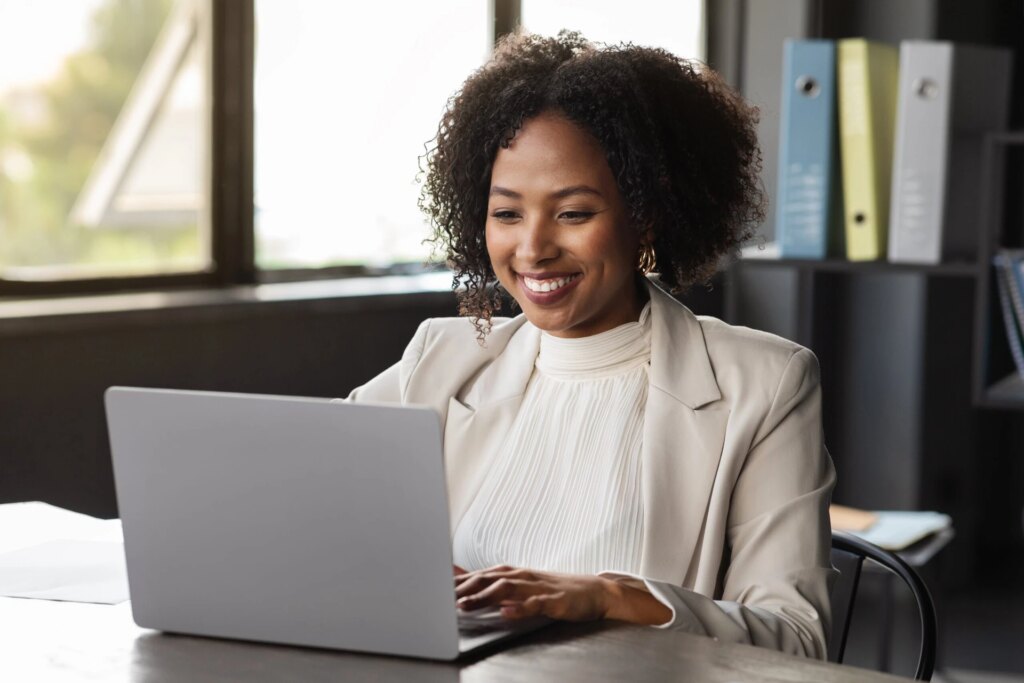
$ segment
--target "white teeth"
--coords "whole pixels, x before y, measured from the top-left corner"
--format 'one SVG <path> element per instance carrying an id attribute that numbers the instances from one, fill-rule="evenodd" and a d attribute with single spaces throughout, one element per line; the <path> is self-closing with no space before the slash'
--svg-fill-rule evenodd
<path id="1" fill-rule="evenodd" d="M 528 289 L 535 292 L 549 292 L 554 291 L 562 287 L 578 278 L 578 273 L 564 278 L 540 280 L 524 277 L 524 282 Z"/>

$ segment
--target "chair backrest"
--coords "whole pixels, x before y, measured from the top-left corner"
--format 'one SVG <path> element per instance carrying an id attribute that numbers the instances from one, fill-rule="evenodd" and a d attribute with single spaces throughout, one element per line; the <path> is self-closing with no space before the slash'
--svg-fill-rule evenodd
<path id="1" fill-rule="evenodd" d="M 930 680 L 935 665 L 936 633 L 936 618 L 933 603 L 927 588 L 916 571 L 897 555 L 850 534 L 832 531 L 832 564 L 841 573 L 833 587 L 831 596 L 833 623 L 828 655 L 829 661 L 842 663 L 849 628 L 856 599 L 862 565 L 865 559 L 869 559 L 900 577 L 907 585 L 916 600 L 921 624 L 921 643 L 915 680 Z"/>

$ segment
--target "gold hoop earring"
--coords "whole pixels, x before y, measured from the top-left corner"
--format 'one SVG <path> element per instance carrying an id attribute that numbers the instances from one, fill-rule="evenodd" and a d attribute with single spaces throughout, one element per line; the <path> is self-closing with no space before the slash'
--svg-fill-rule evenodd
<path id="1" fill-rule="evenodd" d="M 649 275 L 656 267 L 656 258 L 654 249 L 652 244 L 648 243 L 642 246 L 639 255 L 637 265 L 637 270 L 645 276 Z"/>

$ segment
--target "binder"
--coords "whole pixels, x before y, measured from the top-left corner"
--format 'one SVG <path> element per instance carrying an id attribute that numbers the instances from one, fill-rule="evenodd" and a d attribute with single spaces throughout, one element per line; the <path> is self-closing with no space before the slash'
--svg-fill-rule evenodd
<path id="1" fill-rule="evenodd" d="M 898 51 L 895 47 L 862 39 L 839 40 L 837 47 L 840 144 L 842 161 L 844 216 L 847 258 L 854 261 L 875 260 L 885 256 L 887 249 L 892 156 L 898 71 Z"/>
<path id="2" fill-rule="evenodd" d="M 933 264 L 953 260 L 973 260 L 977 258 L 978 234 L 976 223 L 982 194 L 979 182 L 981 175 L 982 136 L 986 132 L 1007 129 L 1012 58 L 1010 50 L 930 41 L 904 41 L 900 47 L 900 77 L 890 225 L 889 257 L 890 261 Z"/>
<path id="3" fill-rule="evenodd" d="M 780 145 L 776 218 L 776 231 L 782 257 L 821 259 L 837 249 L 828 243 L 835 232 L 829 226 L 836 223 L 833 212 L 837 203 L 834 190 L 838 184 L 837 173 L 835 82 L 835 43 L 827 40 L 801 40 L 787 39 L 784 44 L 780 129 Z"/>
<path id="4" fill-rule="evenodd" d="M 1021 261 L 1020 254 L 1003 249 L 999 251 L 993 258 L 999 302 L 1009 347 L 1018 375 L 1024 379 L 1024 345 L 1022 345 L 1021 332 L 1024 328 L 1024 298 L 1022 298 L 1022 284 L 1024 284 L 1024 273 L 1021 273 Z"/>

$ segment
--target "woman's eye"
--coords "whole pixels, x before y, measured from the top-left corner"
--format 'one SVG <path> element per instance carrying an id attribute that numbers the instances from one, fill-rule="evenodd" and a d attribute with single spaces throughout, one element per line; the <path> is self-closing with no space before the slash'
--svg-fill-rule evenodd
<path id="1" fill-rule="evenodd" d="M 518 216 L 514 211 L 508 210 L 497 210 L 491 213 L 493 218 L 503 222 L 507 222 L 512 221 L 518 218 Z"/>
<path id="2" fill-rule="evenodd" d="M 570 222 L 583 222 L 595 215 L 594 212 L 580 211 L 566 211 L 559 214 L 559 217 Z"/>

